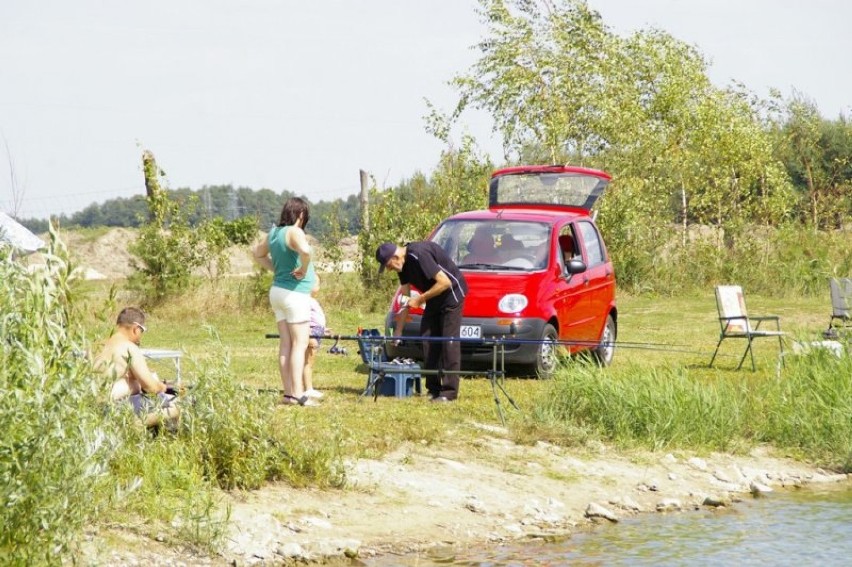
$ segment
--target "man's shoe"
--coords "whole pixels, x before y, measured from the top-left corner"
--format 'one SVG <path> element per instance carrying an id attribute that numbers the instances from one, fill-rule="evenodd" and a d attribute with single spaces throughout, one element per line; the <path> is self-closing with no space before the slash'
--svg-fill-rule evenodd
<path id="1" fill-rule="evenodd" d="M 444 396 L 438 396 L 431 398 L 430 402 L 436 403 L 440 403 L 449 402 L 453 400 L 450 400 Z"/>

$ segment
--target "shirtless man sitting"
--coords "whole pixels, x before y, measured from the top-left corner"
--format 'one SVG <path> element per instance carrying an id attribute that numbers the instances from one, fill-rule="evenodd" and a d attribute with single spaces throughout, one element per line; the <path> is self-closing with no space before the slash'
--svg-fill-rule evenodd
<path id="1" fill-rule="evenodd" d="M 175 404 L 175 394 L 166 392 L 170 389 L 149 368 L 140 348 L 141 338 L 145 330 L 145 315 L 139 308 L 127 307 L 119 313 L 115 330 L 95 359 L 94 364 L 97 370 L 115 381 L 111 387 L 110 400 L 117 403 L 129 403 L 136 414 L 143 418 L 144 423 L 151 428 L 165 422 L 176 424 L 179 418 L 179 410 Z"/>

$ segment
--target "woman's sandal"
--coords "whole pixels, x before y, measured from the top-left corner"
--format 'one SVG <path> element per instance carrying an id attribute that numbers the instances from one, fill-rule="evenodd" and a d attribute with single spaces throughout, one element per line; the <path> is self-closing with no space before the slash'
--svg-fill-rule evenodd
<path id="1" fill-rule="evenodd" d="M 316 401 L 304 395 L 299 398 L 289 395 L 284 395 L 283 404 L 286 405 L 314 406 L 320 405 Z"/>

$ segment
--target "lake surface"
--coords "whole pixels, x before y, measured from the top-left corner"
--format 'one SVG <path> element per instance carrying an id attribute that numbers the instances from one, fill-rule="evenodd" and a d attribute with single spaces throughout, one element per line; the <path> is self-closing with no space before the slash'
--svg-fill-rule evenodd
<path id="1" fill-rule="evenodd" d="M 811 488 L 795 492 L 776 492 L 754 500 L 750 497 L 728 509 L 664 514 L 642 514 L 584 533 L 576 534 L 559 543 L 531 543 L 457 552 L 445 549 L 428 554 L 378 558 L 364 563 L 370 567 L 403 566 L 419 567 L 457 565 L 486 567 L 575 565 L 582 566 L 643 566 L 678 565 L 701 566 L 740 565 L 794 565 L 802 567 L 814 565 L 852 565 L 852 489 L 847 485 L 816 490 Z"/>

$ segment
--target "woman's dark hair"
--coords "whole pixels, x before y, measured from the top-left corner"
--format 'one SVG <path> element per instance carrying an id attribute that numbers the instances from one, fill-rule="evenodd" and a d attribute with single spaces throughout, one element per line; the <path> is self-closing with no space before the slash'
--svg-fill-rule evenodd
<path id="1" fill-rule="evenodd" d="M 309 207 L 306 201 L 298 197 L 292 197 L 286 201 L 282 209 L 279 221 L 278 226 L 291 226 L 295 225 L 301 215 L 303 215 L 303 223 L 301 228 L 305 229 L 309 220 Z"/>

